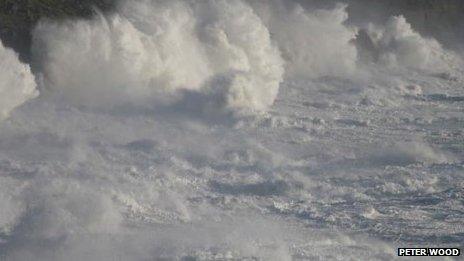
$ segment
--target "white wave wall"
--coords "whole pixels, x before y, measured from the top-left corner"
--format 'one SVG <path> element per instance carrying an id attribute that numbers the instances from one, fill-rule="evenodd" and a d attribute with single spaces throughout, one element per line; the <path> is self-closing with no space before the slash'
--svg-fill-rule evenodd
<path id="1" fill-rule="evenodd" d="M 376 65 L 403 70 L 424 70 L 443 72 L 448 68 L 447 59 L 452 56 L 446 53 L 437 41 L 424 38 L 412 29 L 403 17 L 392 17 L 385 25 L 371 26 L 366 29 L 372 50 L 366 50 L 356 45 L 359 29 L 347 24 L 348 15 L 345 4 L 338 4 L 332 9 L 317 9 L 305 8 L 293 1 L 272 0 L 268 1 L 222 0 L 192 1 L 127 0 L 120 3 L 115 15 L 99 15 L 90 20 L 74 20 L 62 22 L 44 21 L 39 24 L 34 33 L 33 53 L 37 64 L 44 76 L 44 95 L 58 96 L 59 100 L 79 106 L 106 108 L 125 104 L 148 105 L 161 101 L 171 103 L 183 98 L 194 99 L 184 93 L 193 93 L 203 98 L 188 102 L 210 111 L 242 112 L 251 113 L 266 111 L 273 103 L 278 95 L 279 87 L 285 78 L 300 77 L 313 79 L 328 76 L 355 79 L 361 75 L 369 75 L 371 66 L 360 68 L 360 57 L 365 51 L 374 52 L 377 59 L 373 61 Z"/>
<path id="2" fill-rule="evenodd" d="M 0 42 L 0 121 L 8 117 L 12 110 L 21 105 L 28 100 L 35 98 L 38 94 L 34 77 L 29 66 L 20 62 L 16 53 L 12 50 L 7 48 Z"/>
<path id="3" fill-rule="evenodd" d="M 171 93 L 181 90 L 190 90 L 205 93 L 210 92 L 213 87 L 214 94 L 220 93 L 221 106 L 228 110 L 240 110 L 261 111 L 267 109 L 275 100 L 284 71 L 283 64 L 278 48 L 272 43 L 269 32 L 250 6 L 241 1 L 146 1 L 122 1 L 118 14 L 107 16 L 99 16 L 90 21 L 72 21 L 64 23 L 44 22 L 38 25 L 34 35 L 34 51 L 45 76 L 46 85 L 50 91 L 58 93 L 71 102 L 92 107 L 111 106 L 130 102 L 138 104 L 152 100 L 163 93 Z"/>
<path id="4" fill-rule="evenodd" d="M 277 43 L 286 62 L 286 73 L 287 77 L 305 77 L 314 78 L 327 76 L 346 77 L 351 77 L 356 70 L 356 65 L 358 57 L 358 52 L 353 42 L 356 37 L 357 29 L 346 24 L 348 18 L 347 5 L 343 4 L 338 4 L 332 9 L 305 9 L 299 4 L 292 1 L 270 0 L 272 1 L 249 1 L 266 24 L 271 32 L 273 38 Z"/>
<path id="5" fill-rule="evenodd" d="M 446 70 L 447 65 L 446 61 L 450 59 L 451 53 L 445 50 L 438 41 L 432 38 L 425 38 L 413 29 L 403 16 L 393 16 L 388 20 L 384 26 L 378 26 L 370 25 L 367 31 L 373 42 L 375 48 L 376 56 L 378 56 L 378 62 L 391 68 L 401 68 L 427 70 Z"/>
<path id="6" fill-rule="evenodd" d="M 100 15 L 91 20 L 68 21 L 64 23 L 45 21 L 39 24 L 34 33 L 34 51 L 36 59 L 45 76 L 45 84 L 47 90 L 75 104 L 93 107 L 105 107 L 129 103 L 141 104 L 184 90 L 193 91 L 205 96 L 215 104 L 229 111 L 265 111 L 273 104 L 284 77 L 304 76 L 312 78 L 326 76 L 349 76 L 356 70 L 357 50 L 352 42 L 356 35 L 356 29 L 345 25 L 348 16 L 345 5 L 338 5 L 332 10 L 306 10 L 297 3 L 282 1 L 251 1 L 231 0 L 186 1 L 182 0 L 166 1 L 134 0 L 120 2 L 117 14 L 106 16 Z"/>

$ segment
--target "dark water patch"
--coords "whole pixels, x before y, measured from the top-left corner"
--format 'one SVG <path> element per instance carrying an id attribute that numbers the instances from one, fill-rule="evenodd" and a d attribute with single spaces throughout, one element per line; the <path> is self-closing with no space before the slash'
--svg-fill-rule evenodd
<path id="1" fill-rule="evenodd" d="M 358 127 L 368 127 L 369 123 L 367 121 L 363 121 L 352 119 L 340 119 L 336 120 L 336 123 L 343 125 Z"/>
<path id="2" fill-rule="evenodd" d="M 286 182 L 280 180 L 278 181 L 267 181 L 258 183 L 250 184 L 241 183 L 231 184 L 224 183 L 216 181 L 210 181 L 209 186 L 215 191 L 223 194 L 238 195 L 244 195 L 267 196 L 277 196 L 282 195 L 286 193 L 290 190 L 292 186 Z"/>
<path id="3" fill-rule="evenodd" d="M 139 139 L 141 140 L 136 140 L 129 143 L 124 146 L 127 149 L 133 151 L 139 151 L 147 153 L 153 152 L 157 145 L 157 142 L 154 141 L 149 139 Z"/>
<path id="4" fill-rule="evenodd" d="M 452 96 L 445 94 L 429 94 L 431 95 L 426 95 L 425 98 L 427 101 L 446 102 L 451 102 L 449 103 L 458 102 L 464 102 L 464 96 Z"/>
<path id="5" fill-rule="evenodd" d="M 425 246 L 435 246 L 433 247 L 442 246 L 446 246 L 450 245 L 457 246 L 462 246 L 464 239 L 464 233 L 458 233 L 443 235 L 436 234 L 432 235 L 426 235 L 420 234 L 420 235 L 413 233 L 401 233 L 400 241 L 405 242 L 412 242 L 415 244 L 421 244 Z"/>

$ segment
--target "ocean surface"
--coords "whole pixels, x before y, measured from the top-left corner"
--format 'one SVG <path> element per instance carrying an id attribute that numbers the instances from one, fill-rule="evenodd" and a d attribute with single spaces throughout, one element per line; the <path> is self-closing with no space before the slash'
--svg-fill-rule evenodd
<path id="1" fill-rule="evenodd" d="M 345 4 L 339 4 L 327 9 L 303 7 L 292 1 L 241 1 L 237 0 L 175 1 L 122 0 L 115 14 L 97 15 L 93 20 L 41 21 L 34 30 L 33 65 L 21 64 L 13 50 L 0 46 L 0 260 L 316 260 L 395 260 L 398 247 L 464 247 L 464 67 L 460 53 L 445 49 L 437 40 L 420 36 L 403 16 L 392 17 L 384 24 L 349 25 Z"/>

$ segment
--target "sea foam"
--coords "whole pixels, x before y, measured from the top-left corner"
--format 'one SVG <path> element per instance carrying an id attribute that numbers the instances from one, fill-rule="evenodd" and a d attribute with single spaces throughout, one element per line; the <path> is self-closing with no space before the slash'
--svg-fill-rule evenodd
<path id="1" fill-rule="evenodd" d="M 12 50 L 7 48 L 0 42 L 0 120 L 8 117 L 11 111 L 28 100 L 34 98 L 38 95 L 38 91 L 36 89 L 36 83 L 33 74 L 32 74 L 29 66 L 20 62 L 16 53 Z"/>

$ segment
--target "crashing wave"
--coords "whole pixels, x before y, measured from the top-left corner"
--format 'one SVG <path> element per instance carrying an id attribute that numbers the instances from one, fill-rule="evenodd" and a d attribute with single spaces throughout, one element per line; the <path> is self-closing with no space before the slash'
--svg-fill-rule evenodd
<path id="1" fill-rule="evenodd" d="M 12 110 L 21 105 L 28 100 L 35 98 L 38 94 L 34 77 L 29 66 L 20 62 L 16 53 L 12 50 L 7 48 L 0 42 L 0 120 L 7 118 Z"/>

